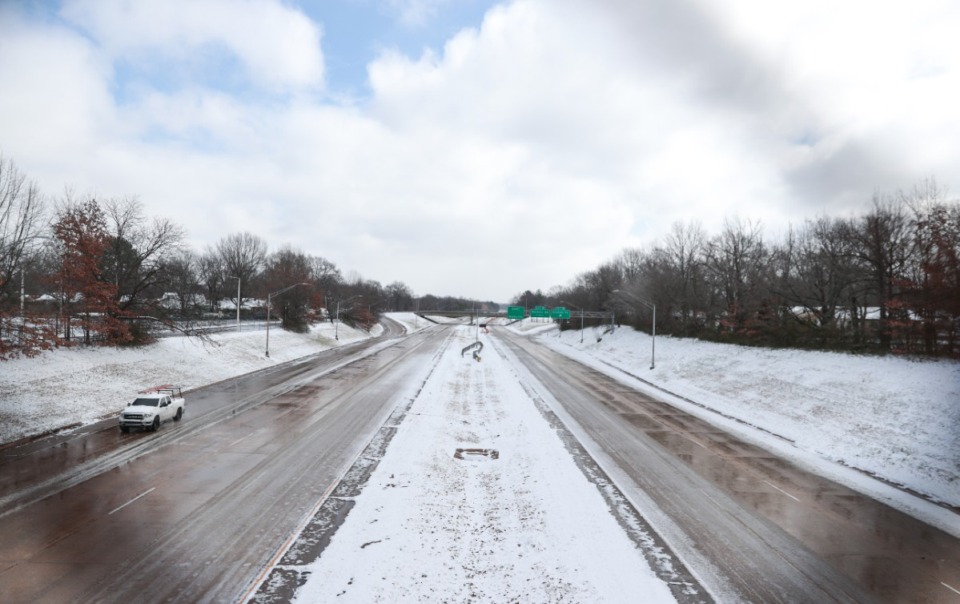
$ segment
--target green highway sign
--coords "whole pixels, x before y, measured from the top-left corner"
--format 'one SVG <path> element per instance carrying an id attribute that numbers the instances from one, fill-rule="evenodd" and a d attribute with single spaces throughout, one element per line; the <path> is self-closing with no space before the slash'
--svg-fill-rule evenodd
<path id="1" fill-rule="evenodd" d="M 509 306 L 507 312 L 507 318 L 511 320 L 523 319 L 525 316 L 525 308 L 521 306 Z"/>
<path id="2" fill-rule="evenodd" d="M 531 318 L 549 318 L 550 314 L 549 310 L 542 306 L 538 306 L 531 309 L 530 314 Z"/>
<path id="3" fill-rule="evenodd" d="M 570 311 L 563 307 L 556 307 L 551 310 L 551 318 L 558 319 L 570 319 Z"/>

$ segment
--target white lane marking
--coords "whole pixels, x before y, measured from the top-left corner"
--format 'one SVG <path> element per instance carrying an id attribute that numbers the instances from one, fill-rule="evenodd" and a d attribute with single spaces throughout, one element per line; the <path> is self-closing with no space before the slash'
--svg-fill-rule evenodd
<path id="1" fill-rule="evenodd" d="M 793 499 L 798 502 L 800 501 L 799 499 L 786 491 L 769 482 L 770 481 L 763 480 L 763 482 L 767 484 L 773 488 Z"/>
<path id="2" fill-rule="evenodd" d="M 958 594 L 960 594 L 960 590 L 957 589 L 943 582 L 940 583 L 945 587 Z"/>
<path id="3" fill-rule="evenodd" d="M 239 443 L 255 434 L 257 432 L 252 432 L 236 440 L 229 445 L 228 444 L 228 448 L 231 448 Z"/>
<path id="4" fill-rule="evenodd" d="M 127 502 L 108 513 L 109 516 L 135 502 L 155 490 L 155 487 L 154 487 L 138 495 Z"/>

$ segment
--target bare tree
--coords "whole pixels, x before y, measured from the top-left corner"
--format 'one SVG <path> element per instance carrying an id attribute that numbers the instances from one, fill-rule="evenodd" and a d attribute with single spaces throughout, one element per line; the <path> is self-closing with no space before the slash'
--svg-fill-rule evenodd
<path id="1" fill-rule="evenodd" d="M 798 231 L 791 230 L 787 241 L 777 254 L 783 258 L 782 278 L 778 280 L 777 291 L 791 307 L 799 307 L 803 311 L 792 315 L 802 322 L 827 329 L 835 326 L 839 310 L 848 306 L 851 299 L 856 296 L 857 274 L 853 258 L 854 250 L 847 223 L 842 220 L 824 216 L 812 221 L 807 221 Z"/>
<path id="2" fill-rule="evenodd" d="M 168 276 L 164 271 L 167 261 L 181 252 L 184 235 L 183 228 L 164 218 L 148 219 L 144 212 L 142 203 L 133 196 L 121 199 L 110 199 L 102 203 L 103 210 L 110 238 L 109 244 L 104 253 L 103 265 L 104 277 L 115 285 L 118 305 L 124 310 L 147 306 L 145 298 L 151 294 L 159 296 Z"/>
<path id="3" fill-rule="evenodd" d="M 165 271 L 168 277 L 168 288 L 170 292 L 176 294 L 181 317 L 188 317 L 196 312 L 198 305 L 198 293 L 200 286 L 198 275 L 199 258 L 194 252 L 186 250 L 167 261 Z"/>
<path id="4" fill-rule="evenodd" d="M 217 311 L 219 307 L 219 302 L 223 295 L 223 291 L 226 279 L 226 271 L 221 257 L 215 248 L 209 248 L 198 258 L 197 263 L 198 280 L 204 288 L 210 311 Z"/>
<path id="5" fill-rule="evenodd" d="M 944 354 L 954 356 L 960 351 L 960 261 L 960 205 L 947 199 L 947 192 L 931 178 L 918 185 L 909 193 L 900 193 L 901 198 L 912 211 L 913 261 L 909 263 L 908 274 L 905 283 L 905 300 L 913 314 L 921 323 L 919 338 L 925 354 Z M 911 319 L 906 325 L 912 329 L 915 323 Z"/>
<path id="6" fill-rule="evenodd" d="M 648 260 L 648 253 L 644 250 L 640 248 L 627 248 L 621 252 L 616 261 L 619 267 L 624 282 L 635 282 L 641 279 L 644 274 Z"/>
<path id="7" fill-rule="evenodd" d="M 382 311 L 381 305 L 386 301 L 382 285 L 377 280 L 365 280 L 357 271 L 351 271 L 347 280 L 343 285 L 340 294 L 345 297 L 355 299 L 346 310 L 340 308 L 340 319 L 346 323 L 368 329 L 378 321 L 378 316 Z M 439 304 L 443 306 L 442 299 Z"/>
<path id="8" fill-rule="evenodd" d="M 27 180 L 25 174 L 19 170 L 11 160 L 6 160 L 0 155 L 0 304 L 5 305 L 17 297 L 14 292 L 19 288 L 19 282 L 14 279 L 16 271 L 22 271 L 24 258 L 40 238 L 46 225 L 44 217 L 45 203 L 36 184 Z"/>
<path id="9" fill-rule="evenodd" d="M 229 235 L 223 238 L 216 243 L 216 250 L 224 271 L 223 279 L 240 278 L 241 282 L 241 298 L 243 298 L 243 291 L 250 288 L 253 280 L 263 267 L 267 253 L 267 244 L 261 237 L 247 232 Z"/>
<path id="10" fill-rule="evenodd" d="M 288 246 L 273 253 L 266 259 L 263 280 L 268 292 L 287 290 L 271 299 L 271 304 L 276 310 L 272 311 L 279 316 L 285 329 L 302 332 L 307 330 L 309 321 L 309 310 L 311 303 L 312 287 L 290 287 L 299 284 L 311 284 L 313 264 L 307 255 Z M 319 301 L 314 305 L 320 307 Z"/>
<path id="11" fill-rule="evenodd" d="M 606 308 L 610 305 L 614 292 L 623 285 L 623 271 L 619 262 L 616 260 L 605 263 L 593 271 L 585 272 L 577 278 L 577 282 L 590 299 L 585 301 L 585 306 L 590 306 L 599 309 Z"/>
<path id="12" fill-rule="evenodd" d="M 413 292 L 407 285 L 401 282 L 394 282 L 387 285 L 384 291 L 390 310 L 395 311 L 408 311 L 413 309 Z"/>
<path id="13" fill-rule="evenodd" d="M 765 242 L 759 224 L 734 218 L 726 220 L 723 231 L 709 239 L 697 223 L 675 224 L 669 234 L 653 249 L 631 248 L 594 270 L 577 275 L 568 286 L 552 288 L 546 295 L 523 292 L 512 303 L 532 306 L 531 297 L 541 304 L 571 303 L 592 306 L 607 298 L 613 308 L 641 324 L 646 322 L 644 302 L 657 305 L 658 325 L 693 335 L 709 335 L 704 326 L 720 325 L 735 333 L 738 340 L 772 344 L 830 345 L 871 342 L 881 349 L 941 355 L 960 355 L 960 205 L 930 178 L 906 193 L 874 196 L 872 210 L 851 218 L 822 217 L 807 221 L 798 229 L 791 228 L 785 240 L 772 246 Z"/>
<path id="14" fill-rule="evenodd" d="M 910 220 L 903 200 L 877 194 L 873 199 L 873 209 L 859 221 L 852 234 L 856 244 L 855 255 L 866 275 L 866 282 L 871 299 L 878 307 L 878 337 L 881 350 L 890 350 L 892 339 L 890 325 L 890 316 L 892 308 L 902 292 L 900 284 L 911 259 L 912 246 Z"/>
<path id="15" fill-rule="evenodd" d="M 314 256 L 310 257 L 311 271 L 311 280 L 313 284 L 315 293 L 325 300 L 332 297 L 336 297 L 337 290 L 343 279 L 340 271 L 333 262 L 321 257 Z"/>
<path id="16" fill-rule="evenodd" d="M 713 281 L 713 285 L 719 292 L 724 305 L 723 311 L 731 327 L 736 330 L 742 329 L 750 318 L 760 309 L 763 293 L 765 271 L 768 254 L 762 238 L 762 232 L 759 224 L 749 221 L 745 223 L 739 219 L 726 220 L 723 231 L 708 243 L 705 266 Z"/>
<path id="17" fill-rule="evenodd" d="M 706 236 L 699 222 L 679 223 L 674 224 L 660 246 L 654 250 L 654 258 L 658 267 L 659 282 L 652 287 L 654 292 L 653 296 L 664 304 L 665 311 L 662 315 L 669 319 L 675 317 L 679 319 L 681 333 L 687 333 L 695 326 L 694 317 L 696 312 L 705 310 L 707 304 L 705 298 L 707 286 L 704 280 L 704 256 L 706 241 Z"/>
<path id="18" fill-rule="evenodd" d="M 514 296 L 514 298 L 510 301 L 511 305 L 522 306 L 526 308 L 531 308 L 544 305 L 546 302 L 546 295 L 539 289 L 535 291 L 527 290 Z M 433 308 L 432 304 L 429 305 L 427 298 L 435 298 L 435 296 L 425 296 L 422 300 L 421 308 Z"/>
<path id="19" fill-rule="evenodd" d="M 39 243 L 47 222 L 45 214 L 45 201 L 35 183 L 27 180 L 25 175 L 12 162 L 0 156 L 0 359 L 20 354 L 32 355 L 49 346 L 56 339 L 55 332 L 47 328 L 43 321 L 29 320 L 25 315 L 25 290 L 29 279 L 35 271 L 29 268 L 38 266 L 42 248 Z"/>

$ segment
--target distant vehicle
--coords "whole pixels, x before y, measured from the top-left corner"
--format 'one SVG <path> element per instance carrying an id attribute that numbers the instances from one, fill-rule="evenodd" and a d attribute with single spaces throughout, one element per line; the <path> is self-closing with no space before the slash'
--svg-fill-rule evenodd
<path id="1" fill-rule="evenodd" d="M 182 394 L 182 387 L 178 385 L 162 385 L 140 392 L 135 400 L 128 404 L 121 413 L 118 420 L 121 432 L 127 433 L 132 429 L 146 429 L 154 431 L 159 429 L 160 424 L 170 420 L 178 421 L 182 418 L 185 408 L 185 400 Z"/>

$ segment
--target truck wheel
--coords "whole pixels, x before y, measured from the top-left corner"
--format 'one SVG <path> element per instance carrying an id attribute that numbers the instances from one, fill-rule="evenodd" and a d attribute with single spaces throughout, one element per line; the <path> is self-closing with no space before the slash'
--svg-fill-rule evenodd
<path id="1" fill-rule="evenodd" d="M 176 414 L 173 419 L 175 420 L 173 421 L 180 421 L 182 417 L 183 413 L 183 409 L 181 408 L 179 409 L 178 409 Z"/>
<path id="2" fill-rule="evenodd" d="M 120 426 L 120 429 L 122 433 L 129 433 L 129 427 L 125 426 Z"/>
<path id="3" fill-rule="evenodd" d="M 156 432 L 159 428 L 160 424 L 160 420 L 159 417 L 155 417 L 155 418 L 152 425 L 152 431 Z"/>

